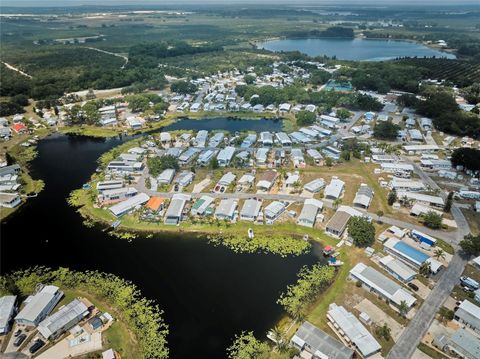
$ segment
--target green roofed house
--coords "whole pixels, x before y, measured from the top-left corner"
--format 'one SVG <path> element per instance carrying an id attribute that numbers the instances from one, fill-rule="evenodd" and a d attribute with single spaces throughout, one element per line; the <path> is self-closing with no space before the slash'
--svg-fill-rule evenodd
<path id="1" fill-rule="evenodd" d="M 211 196 L 204 195 L 196 201 L 193 205 L 191 209 L 191 213 L 194 215 L 202 216 L 207 215 L 209 215 L 213 214 L 214 210 L 214 198 L 210 197 Z"/>

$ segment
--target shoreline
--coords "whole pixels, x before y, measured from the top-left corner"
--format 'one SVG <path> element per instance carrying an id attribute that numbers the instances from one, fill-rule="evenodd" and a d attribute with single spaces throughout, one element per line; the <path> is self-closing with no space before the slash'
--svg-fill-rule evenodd
<path id="1" fill-rule="evenodd" d="M 21 176 L 24 183 L 22 187 L 24 190 L 24 194 L 18 193 L 22 199 L 21 203 L 17 206 L 13 208 L 0 207 L 0 222 L 7 220 L 12 215 L 25 205 L 30 197 L 26 195 L 33 191 L 38 195 L 43 189 L 45 185 L 43 179 L 34 179 L 31 175 L 29 166 L 31 161 L 33 161 L 38 155 L 37 149 L 38 142 L 50 136 L 53 132 L 48 128 L 43 131 L 35 132 L 26 136 L 21 142 L 13 144 L 13 145 L 5 150 L 5 154 L 16 160 L 13 164 L 19 164 L 21 168 Z M 36 144 L 30 147 L 24 147 L 20 145 L 33 138 L 34 135 L 39 137 Z"/>
<path id="2" fill-rule="evenodd" d="M 74 126 L 66 126 L 59 128 L 57 132 L 62 133 L 66 135 L 81 136 L 96 138 L 109 138 L 116 137 L 120 135 L 125 135 L 132 136 L 145 134 L 146 135 L 173 124 L 178 121 L 187 119 L 194 120 L 202 120 L 218 118 L 224 118 L 236 120 L 249 120 L 253 121 L 265 119 L 266 120 L 280 120 L 286 122 L 291 122 L 291 119 L 272 113 L 264 113 L 244 112 L 240 113 L 230 112 L 204 112 L 192 113 L 183 113 L 173 114 L 157 122 L 149 123 L 150 125 L 138 130 L 134 130 L 122 128 L 103 127 L 86 125 Z"/>

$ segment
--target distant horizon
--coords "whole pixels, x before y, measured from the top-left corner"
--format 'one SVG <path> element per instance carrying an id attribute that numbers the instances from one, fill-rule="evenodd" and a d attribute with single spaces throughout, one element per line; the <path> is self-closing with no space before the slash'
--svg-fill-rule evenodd
<path id="1" fill-rule="evenodd" d="M 417 0 L 348 0 L 340 4 L 334 0 L 302 0 L 297 2 L 289 0 L 190 0 L 179 0 L 175 1 L 171 0 L 164 1 L 160 0 L 142 0 L 138 1 L 130 0 L 105 0 L 100 4 L 94 0 L 65 0 L 61 1 L 55 0 L 3 0 L 0 8 L 8 7 L 13 8 L 63 7 L 70 7 L 93 6 L 101 7 L 118 6 L 155 6 L 210 5 L 270 5 L 282 5 L 299 6 L 306 5 L 331 6 L 340 7 L 352 5 L 361 6 L 379 6 L 383 7 L 408 5 L 421 7 L 428 6 L 468 6 L 475 5 L 480 8 L 480 2 L 477 0 L 462 0 L 458 1 L 446 0 L 425 0 L 421 2 Z"/>

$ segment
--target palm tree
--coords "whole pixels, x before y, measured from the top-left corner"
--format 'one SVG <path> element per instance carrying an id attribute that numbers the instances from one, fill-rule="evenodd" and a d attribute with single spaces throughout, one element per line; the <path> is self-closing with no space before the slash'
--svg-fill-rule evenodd
<path id="1" fill-rule="evenodd" d="M 339 198 L 337 198 L 337 199 L 333 201 L 333 208 L 335 209 L 339 208 L 338 207 L 342 202 L 343 201 Z"/>
<path id="2" fill-rule="evenodd" d="M 381 218 L 383 217 L 384 213 L 382 210 L 378 210 L 376 213 L 378 217 L 378 223 L 381 223 Z"/>
<path id="3" fill-rule="evenodd" d="M 430 264 L 428 262 L 424 262 L 420 267 L 419 269 L 419 273 L 424 276 L 427 277 L 430 275 Z"/>
<path id="4" fill-rule="evenodd" d="M 277 326 L 275 326 L 270 332 L 275 343 L 274 347 L 278 352 L 283 353 L 287 351 L 288 349 L 288 345 L 286 339 L 285 341 L 285 336 L 282 330 Z"/>
<path id="5" fill-rule="evenodd" d="M 401 316 L 405 317 L 409 310 L 409 307 L 406 301 L 402 300 L 400 303 L 398 308 Z"/>
<path id="6" fill-rule="evenodd" d="M 434 251 L 434 256 L 436 259 L 440 259 L 444 260 L 446 256 L 445 255 L 445 251 L 444 253 L 443 249 L 439 248 Z"/>

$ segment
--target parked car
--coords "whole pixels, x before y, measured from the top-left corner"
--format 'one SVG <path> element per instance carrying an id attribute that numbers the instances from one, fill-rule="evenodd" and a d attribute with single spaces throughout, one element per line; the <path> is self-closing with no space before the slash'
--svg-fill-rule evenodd
<path id="1" fill-rule="evenodd" d="M 465 292 L 473 292 L 473 289 L 467 286 L 464 286 L 462 287 Z"/>
<path id="2" fill-rule="evenodd" d="M 22 332 L 19 328 L 16 332 L 15 330 L 14 337 L 18 337 Z"/>
<path id="3" fill-rule="evenodd" d="M 37 351 L 45 345 L 45 341 L 44 343 L 41 339 L 37 339 L 34 343 L 29 349 L 29 352 L 32 354 L 36 353 Z"/>
<path id="4" fill-rule="evenodd" d="M 25 334 L 20 334 L 15 340 L 13 344 L 16 347 L 20 346 L 27 337 L 27 335 Z"/>
<path id="5" fill-rule="evenodd" d="M 408 284 L 408 288 L 409 286 L 412 290 L 417 291 L 419 290 L 419 287 L 413 283 L 408 283 L 407 286 Z"/>
<path id="6" fill-rule="evenodd" d="M 461 285 L 465 287 L 466 286 L 472 289 L 473 290 L 479 289 L 480 288 L 480 284 L 478 282 L 471 278 L 466 276 L 464 276 L 460 277 L 460 279 Z"/>

